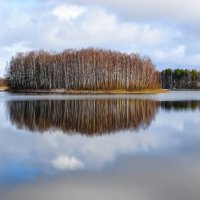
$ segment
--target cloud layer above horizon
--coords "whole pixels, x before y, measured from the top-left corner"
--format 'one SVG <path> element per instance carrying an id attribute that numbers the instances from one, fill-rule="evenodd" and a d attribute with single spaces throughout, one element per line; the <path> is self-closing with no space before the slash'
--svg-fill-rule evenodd
<path id="1" fill-rule="evenodd" d="M 43 49 L 49 51 L 59 51 L 70 48 L 80 48 L 93 47 L 110 49 L 130 53 L 140 53 L 138 54 L 149 56 L 157 66 L 158 70 L 168 67 L 174 68 L 179 67 L 195 68 L 200 69 L 200 29 L 198 25 L 200 18 L 200 2 L 197 0 L 173 0 L 163 0 L 162 2 L 158 0 L 126 0 L 122 1 L 118 0 L 68 0 L 45 0 L 41 1 L 37 0 L 12 0 L 8 1 L 4 0 L 0 0 L 0 76 L 4 75 L 7 61 L 18 52 Z"/>

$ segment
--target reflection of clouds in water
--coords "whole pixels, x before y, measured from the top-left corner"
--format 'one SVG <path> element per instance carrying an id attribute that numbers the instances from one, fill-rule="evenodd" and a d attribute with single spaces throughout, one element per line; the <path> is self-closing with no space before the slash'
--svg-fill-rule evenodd
<path id="1" fill-rule="evenodd" d="M 67 155 L 60 155 L 52 161 L 52 165 L 56 168 L 62 170 L 74 170 L 78 169 L 83 168 L 83 164 L 80 160 L 75 157 L 74 156 L 70 157 Z"/>
<path id="2" fill-rule="evenodd" d="M 4 139 L 10 143 L 10 148 L 8 148 L 8 144 L 1 142 L 1 146 L 0 159 L 18 158 L 42 165 L 46 165 L 47 168 L 50 163 L 57 158 L 57 163 L 63 164 L 62 159 L 67 163 L 72 161 L 80 166 L 83 165 L 87 168 L 96 168 L 103 166 L 106 162 L 114 161 L 117 156 L 123 154 L 140 154 L 157 153 L 157 151 L 172 151 L 173 147 L 177 147 L 177 145 L 185 145 L 181 142 L 187 142 L 186 138 L 192 136 L 195 143 L 195 140 L 199 135 L 196 130 L 198 130 L 199 124 L 192 120 L 199 117 L 199 112 L 191 113 L 193 112 L 187 112 L 187 116 L 181 113 L 167 113 L 160 111 L 157 116 L 156 120 L 148 130 L 141 131 L 136 133 L 131 131 L 122 131 L 115 135 L 106 135 L 89 138 L 78 135 L 70 136 L 61 134 L 57 130 L 57 134 L 46 134 L 42 135 L 36 134 L 27 134 L 26 131 L 15 131 L 5 130 L 6 134 L 1 134 L 1 141 Z M 79 158 L 81 161 L 74 162 L 73 158 Z M 61 155 L 68 155 L 68 157 L 58 157 Z M 178 126 L 174 126 L 177 122 Z M 180 131 L 180 127 L 184 127 Z M 0 163 L 4 163 L 3 159 Z M 68 168 L 66 163 L 66 169 Z M 190 124 L 190 126 L 186 125 Z"/>
<path id="3" fill-rule="evenodd" d="M 185 148 L 194 148 L 198 143 L 200 135 L 198 131 L 200 127 L 199 122 L 199 111 L 176 112 L 173 110 L 167 112 L 160 110 L 149 128 L 145 130 L 141 130 L 137 133 L 132 130 L 120 131 L 116 134 L 96 136 L 91 138 L 79 135 L 67 135 L 63 135 L 61 131 L 53 131 L 57 134 L 51 134 L 48 132 L 42 135 L 36 133 L 32 135 L 29 131 L 12 128 L 8 122 L 1 124 L 0 143 L 1 150 L 0 153 L 0 177 L 4 173 L 2 169 L 7 167 L 12 161 L 16 159 L 21 167 L 26 166 L 27 169 L 32 169 L 31 174 L 34 170 L 44 174 L 51 174 L 60 171 L 67 171 L 85 169 L 97 169 L 102 167 L 106 167 L 106 164 L 115 162 L 121 155 L 133 155 L 150 154 L 154 155 L 161 154 L 169 154 L 180 147 Z M 0 120 L 5 120 L 1 115 Z"/>
<path id="4" fill-rule="evenodd" d="M 181 145 L 183 146 L 187 144 L 187 139 L 192 137 L 194 144 L 200 135 L 198 131 L 199 129 L 199 123 L 193 122 L 193 118 L 199 118 L 199 112 L 191 113 L 193 112 L 187 112 L 187 115 L 179 113 L 168 113 L 160 112 L 157 117 L 156 120 L 148 130 L 141 131 L 136 134 L 134 132 L 128 131 L 125 132 L 123 131 L 116 135 L 105 136 L 97 137 L 91 140 L 86 138 L 80 138 L 82 144 L 78 150 L 82 157 L 85 157 L 84 160 L 88 160 L 87 158 L 93 161 L 91 164 L 93 166 L 102 166 L 105 162 L 114 160 L 118 155 L 123 154 L 128 154 L 132 153 L 137 154 L 151 154 L 159 152 L 168 152 L 173 151 L 173 148 L 177 148 Z M 76 147 L 80 144 L 75 144 L 72 148 L 77 153 Z M 174 120 L 180 125 L 178 127 L 174 126 Z M 74 139 L 74 142 L 79 140 Z M 182 127 L 182 129 L 179 128 Z"/>

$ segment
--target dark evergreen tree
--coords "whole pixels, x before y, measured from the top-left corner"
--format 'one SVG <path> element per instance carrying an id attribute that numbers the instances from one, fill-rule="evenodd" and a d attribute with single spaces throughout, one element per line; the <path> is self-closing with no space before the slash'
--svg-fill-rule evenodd
<path id="1" fill-rule="evenodd" d="M 200 87 L 199 83 L 200 81 L 200 72 L 199 72 L 196 70 L 178 69 L 173 70 L 168 68 L 168 69 L 163 70 L 161 73 L 161 82 L 162 88 L 171 89 L 199 89 Z"/>

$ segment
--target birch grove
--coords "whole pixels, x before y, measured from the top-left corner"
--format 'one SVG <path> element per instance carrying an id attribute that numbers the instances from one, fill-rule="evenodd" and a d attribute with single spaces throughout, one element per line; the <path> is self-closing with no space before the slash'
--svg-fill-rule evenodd
<path id="1" fill-rule="evenodd" d="M 159 72 L 158 72 L 150 59 L 146 57 L 142 57 L 136 54 L 127 54 L 114 51 L 90 48 L 86 49 L 78 50 L 73 49 L 69 49 L 59 53 L 51 53 L 43 51 L 34 51 L 23 53 L 18 53 L 10 60 L 8 68 L 8 78 L 11 89 L 43 89 L 48 90 L 57 89 L 80 90 L 125 90 L 129 91 L 133 90 L 150 89 L 157 88 L 160 86 L 159 79 Z"/>

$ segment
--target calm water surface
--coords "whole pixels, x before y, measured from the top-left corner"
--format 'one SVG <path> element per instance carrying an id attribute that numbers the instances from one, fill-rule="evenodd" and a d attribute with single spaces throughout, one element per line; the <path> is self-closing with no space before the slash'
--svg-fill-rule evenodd
<path id="1" fill-rule="evenodd" d="M 79 199 L 86 200 L 90 199 L 99 200 L 121 199 L 152 200 L 167 200 L 171 199 L 182 200 L 196 200 L 200 198 L 200 91 L 177 91 L 165 94 L 153 95 L 105 95 L 101 96 L 31 95 L 23 95 L 0 92 L 0 200 L 22 200 Z"/>

